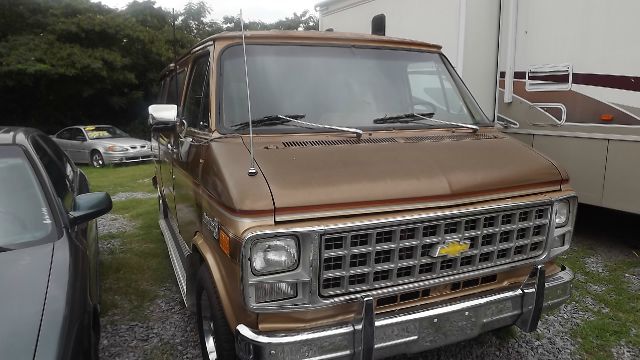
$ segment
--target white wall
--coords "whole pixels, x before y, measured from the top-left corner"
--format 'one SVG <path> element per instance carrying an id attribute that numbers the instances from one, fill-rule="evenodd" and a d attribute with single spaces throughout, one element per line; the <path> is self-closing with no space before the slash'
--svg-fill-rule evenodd
<path id="1" fill-rule="evenodd" d="M 376 14 L 386 14 L 386 32 L 387 36 L 413 39 L 443 45 L 442 51 L 456 68 L 462 68 L 461 76 L 486 114 L 492 119 L 494 110 L 498 37 L 499 7 L 500 0 L 343 0 L 331 4 L 325 9 L 320 9 L 320 30 L 332 28 L 336 31 L 346 32 L 371 33 L 371 20 Z M 466 7 L 464 23 L 461 22 L 461 5 Z M 464 43 L 459 50 L 459 41 L 462 37 Z M 460 30 L 464 30 L 464 36 L 460 37 Z M 463 54 L 461 60 L 459 52 Z"/>
<path id="2" fill-rule="evenodd" d="M 640 48 L 637 38 L 639 26 L 637 18 L 640 13 L 640 0 L 562 0 L 519 0 L 518 7 L 517 40 L 515 66 L 515 71 L 527 71 L 532 65 L 571 63 L 575 73 L 587 73 L 640 76 Z M 573 89 L 603 100 L 640 107 L 640 93 L 620 90 L 574 85 Z M 502 48 L 500 56 L 500 70 L 505 71 L 506 53 Z M 505 42 L 508 24 L 503 17 L 503 33 L 501 40 Z M 502 14 L 509 14 L 504 8 Z M 504 7 L 509 7 L 508 0 Z"/>

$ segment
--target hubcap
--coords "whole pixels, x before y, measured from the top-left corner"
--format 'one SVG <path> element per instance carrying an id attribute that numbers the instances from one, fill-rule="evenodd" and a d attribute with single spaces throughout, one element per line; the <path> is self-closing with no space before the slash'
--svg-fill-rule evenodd
<path id="1" fill-rule="evenodd" d="M 93 155 L 92 159 L 94 166 L 99 167 L 101 167 L 104 163 L 102 157 L 98 154 L 97 153 Z"/>
<path id="2" fill-rule="evenodd" d="M 217 355 L 215 345 L 215 337 L 213 325 L 213 320 L 211 314 L 211 305 L 208 298 L 207 292 L 203 291 L 200 298 L 201 314 L 201 318 L 200 325 L 202 329 L 204 337 L 205 346 L 207 351 L 209 360 L 213 360 L 217 359 Z"/>

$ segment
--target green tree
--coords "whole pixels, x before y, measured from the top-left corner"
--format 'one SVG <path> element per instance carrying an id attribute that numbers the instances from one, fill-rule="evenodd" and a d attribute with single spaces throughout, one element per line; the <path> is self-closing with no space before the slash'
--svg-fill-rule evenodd
<path id="1" fill-rule="evenodd" d="M 66 126 L 85 123 L 108 123 L 139 132 L 146 131 L 146 107 L 157 100 L 158 76 L 161 70 L 201 39 L 219 32 L 240 29 L 239 17 L 231 16 L 224 17 L 221 23 L 210 18 L 212 11 L 203 1 L 191 2 L 175 13 L 158 7 L 153 0 L 133 1 L 120 11 L 87 0 L 1 0 L 0 5 L 0 98 L 4 107 L 0 124 L 38 127 L 50 134 Z M 273 23 L 250 21 L 246 29 L 255 30 L 278 29 L 296 30 L 317 29 L 318 19 L 306 11 Z"/>

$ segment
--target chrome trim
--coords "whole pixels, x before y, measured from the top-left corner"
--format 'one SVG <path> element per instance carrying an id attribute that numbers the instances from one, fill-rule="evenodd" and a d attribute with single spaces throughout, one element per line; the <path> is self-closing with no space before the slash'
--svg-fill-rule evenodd
<path id="1" fill-rule="evenodd" d="M 553 91 L 567 91 L 571 90 L 573 82 L 573 69 L 572 64 L 568 63 L 562 64 L 547 64 L 531 66 L 526 72 L 525 85 L 525 89 L 530 92 Z M 530 79 L 530 76 L 561 76 L 565 74 L 569 78 L 567 83 L 559 83 L 555 82 Z"/>
<path id="2" fill-rule="evenodd" d="M 360 299 L 361 310 L 357 315 L 353 323 L 354 339 L 354 359 L 360 359 L 364 360 L 373 358 L 375 331 L 375 324 L 374 301 L 371 296 L 362 296 Z"/>
<path id="3" fill-rule="evenodd" d="M 542 254 L 534 258 L 440 278 L 432 279 L 367 291 L 328 298 L 320 298 L 318 282 L 319 276 L 320 236 L 330 231 L 341 231 L 356 230 L 373 226 L 382 226 L 401 225 L 405 223 L 434 220 L 454 216 L 466 216 L 493 211 L 504 211 L 520 207 L 551 205 L 558 199 L 575 197 L 575 195 L 550 197 L 546 200 L 524 202 L 520 201 L 508 204 L 482 206 L 475 208 L 455 211 L 445 210 L 426 215 L 422 214 L 405 216 L 388 217 L 382 219 L 273 230 L 264 230 L 249 232 L 245 237 L 241 252 L 241 266 L 243 299 L 247 308 L 256 313 L 299 311 L 329 307 L 347 302 L 357 301 L 362 296 L 382 296 L 473 278 L 510 270 L 528 264 L 542 264 L 567 249 L 569 245 L 556 249 L 550 250 L 550 234 L 556 234 L 552 218 L 548 227 L 546 246 Z M 256 239 L 281 236 L 284 235 L 298 237 L 300 248 L 300 256 L 298 268 L 290 272 L 257 277 L 251 273 L 248 257 L 252 242 Z M 298 296 L 293 299 L 263 304 L 255 304 L 252 292 L 252 283 L 269 281 L 288 282 L 296 282 L 298 286 Z M 572 225 L 576 216 L 573 210 L 572 220 L 568 223 Z M 567 227 L 568 231 L 572 231 L 572 227 Z"/>
<path id="4" fill-rule="evenodd" d="M 596 133 L 576 132 L 545 130 L 535 130 L 506 128 L 508 129 L 501 129 L 502 132 L 507 133 L 538 135 L 552 136 L 597 139 L 615 140 L 640 142 L 640 135 L 626 135 L 610 134 Z M 565 129 L 569 125 L 576 125 L 589 126 L 594 125 L 599 126 L 596 124 L 585 124 L 565 123 L 564 125 Z M 640 126 L 636 127 L 640 129 Z"/>
<path id="5" fill-rule="evenodd" d="M 382 358 L 399 354 L 420 352 L 474 337 L 482 333 L 498 328 L 518 324 L 520 318 L 530 319 L 528 303 L 543 303 L 536 310 L 542 308 L 548 310 L 558 306 L 570 297 L 573 274 L 569 269 L 563 268 L 560 272 L 546 279 L 538 276 L 538 280 L 542 279 L 542 291 L 539 280 L 536 284 L 526 283 L 523 287 L 497 293 L 468 296 L 453 303 L 448 302 L 418 306 L 394 312 L 379 314 L 373 322 L 375 329 L 371 339 L 375 350 L 370 358 Z M 240 359 L 282 358 L 291 359 L 346 359 L 359 358 L 356 324 L 341 324 L 308 330 L 277 332 L 262 332 L 250 329 L 244 325 L 238 325 L 236 329 L 236 348 Z M 545 292 L 542 297 L 538 291 Z"/>
<path id="6" fill-rule="evenodd" d="M 168 227 L 170 225 L 163 219 L 159 219 L 159 225 L 168 250 L 169 256 L 184 303 L 188 306 L 186 294 L 186 279 L 187 275 L 184 267 L 181 260 L 174 240 Z"/>
<path id="7" fill-rule="evenodd" d="M 535 283 L 535 287 L 521 290 L 526 294 L 523 298 L 523 312 L 518 320 L 517 325 L 522 331 L 529 333 L 536 330 L 542 313 L 545 288 L 545 270 L 544 265 L 539 265 L 534 268 L 533 276 Z"/>
<path id="8" fill-rule="evenodd" d="M 561 103 L 531 103 L 531 106 L 547 113 L 545 108 L 557 108 L 561 110 L 561 119 L 559 120 L 553 116 L 552 117 L 556 123 L 551 124 L 543 123 L 530 123 L 530 125 L 535 126 L 560 126 L 564 125 L 566 120 L 567 114 L 567 109 L 565 105 Z"/>

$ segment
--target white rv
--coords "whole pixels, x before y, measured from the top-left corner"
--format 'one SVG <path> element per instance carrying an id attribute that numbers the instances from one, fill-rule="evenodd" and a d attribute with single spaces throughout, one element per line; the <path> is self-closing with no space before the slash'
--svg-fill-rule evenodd
<path id="1" fill-rule="evenodd" d="M 640 12 L 640 0 L 564 0 L 330 0 L 318 3 L 321 30 L 376 33 L 443 44 L 444 52 L 461 75 L 486 114 L 506 126 L 504 131 L 561 163 L 570 173 L 572 185 L 577 191 L 581 202 L 640 214 L 640 42 L 635 38 L 638 34 L 637 16 Z"/>

